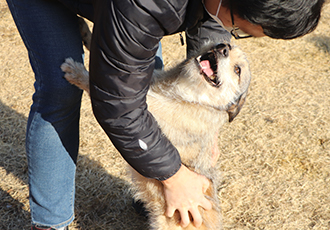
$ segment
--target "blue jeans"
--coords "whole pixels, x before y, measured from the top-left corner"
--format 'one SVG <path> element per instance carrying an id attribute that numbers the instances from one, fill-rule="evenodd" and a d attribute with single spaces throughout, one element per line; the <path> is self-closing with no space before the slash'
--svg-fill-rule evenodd
<path id="1" fill-rule="evenodd" d="M 83 51 L 77 16 L 55 0 L 6 0 L 23 41 L 28 51 L 30 63 L 35 75 L 33 102 L 28 119 L 26 138 L 26 150 L 28 161 L 30 204 L 32 224 L 57 228 L 67 226 L 73 221 L 74 217 L 75 173 L 79 142 L 79 122 L 82 91 L 68 83 L 64 78 L 60 66 L 68 56 L 77 61 L 83 62 Z M 161 46 L 157 58 L 157 68 L 162 68 Z"/>
<path id="2" fill-rule="evenodd" d="M 28 119 L 26 138 L 26 148 L 28 163 L 30 202 L 32 224 L 59 228 L 67 225 L 74 220 L 74 211 L 75 173 L 79 141 L 79 122 L 82 91 L 68 83 L 64 78 L 60 66 L 68 56 L 77 61 L 83 62 L 83 51 L 77 16 L 55 0 L 6 0 L 21 36 L 28 51 L 31 66 L 35 75 L 33 102 Z"/>

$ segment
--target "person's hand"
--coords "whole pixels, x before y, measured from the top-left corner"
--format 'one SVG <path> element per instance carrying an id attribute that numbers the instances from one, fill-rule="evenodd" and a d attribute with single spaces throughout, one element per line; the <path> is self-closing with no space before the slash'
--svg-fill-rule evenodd
<path id="1" fill-rule="evenodd" d="M 193 219 L 193 223 L 196 228 L 200 227 L 202 223 L 202 218 L 198 208 L 200 206 L 206 210 L 210 210 L 212 206 L 211 202 L 205 198 L 204 194 L 210 185 L 209 180 L 205 177 L 194 172 L 182 165 L 178 172 L 167 180 L 162 181 L 164 188 L 165 199 L 167 205 L 165 215 L 168 217 L 172 217 L 177 209 L 180 214 L 181 218 L 181 226 L 184 228 L 188 226 L 190 222 L 190 214 Z"/>

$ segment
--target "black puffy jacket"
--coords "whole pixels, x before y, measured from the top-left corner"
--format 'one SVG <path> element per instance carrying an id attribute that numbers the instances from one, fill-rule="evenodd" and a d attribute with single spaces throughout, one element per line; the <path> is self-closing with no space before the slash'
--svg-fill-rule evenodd
<path id="1" fill-rule="evenodd" d="M 159 42 L 163 36 L 172 34 L 182 31 L 186 31 L 188 54 L 190 50 L 198 49 L 199 45 L 206 39 L 210 37 L 230 40 L 230 35 L 226 32 L 210 18 L 204 10 L 201 0 L 76 0 L 59 0 L 76 12 L 94 22 L 93 34 L 90 57 L 90 91 L 94 114 L 100 124 L 115 146 L 127 162 L 143 176 L 160 180 L 167 179 L 177 172 L 181 164 L 180 157 L 176 149 L 162 133 L 151 113 L 147 111 L 146 96 L 154 67 L 155 57 Z"/>

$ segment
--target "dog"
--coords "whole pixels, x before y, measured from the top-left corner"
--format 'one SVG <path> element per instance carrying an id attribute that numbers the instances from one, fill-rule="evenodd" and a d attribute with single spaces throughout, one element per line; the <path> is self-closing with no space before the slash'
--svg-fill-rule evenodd
<path id="1" fill-rule="evenodd" d="M 204 46 L 200 52 L 171 69 L 154 74 L 147 96 L 148 109 L 154 116 L 163 132 L 178 150 L 183 164 L 191 170 L 208 178 L 210 185 L 205 195 L 212 202 L 212 209 L 208 211 L 201 208 L 199 209 L 203 219 L 203 225 L 197 229 L 222 230 L 222 220 L 220 206 L 217 194 L 218 184 L 221 180 L 219 171 L 212 167 L 218 158 L 211 155 L 215 137 L 223 124 L 228 121 L 232 122 L 240 111 L 246 99 L 251 76 L 247 59 L 244 53 L 238 47 L 223 43 L 216 44 L 210 43 Z M 165 216 L 166 205 L 162 185 L 160 181 L 143 177 L 129 166 L 132 179 L 132 191 L 134 199 L 142 201 L 148 213 L 148 218 L 150 229 L 155 230 L 183 230 L 180 224 L 180 214 L 176 212 L 172 219 Z M 61 67 L 65 74 L 65 78 L 71 83 L 88 92 L 89 92 L 89 75 L 83 64 L 74 61 L 69 57 Z M 196 229 L 191 222 L 186 229 Z"/>

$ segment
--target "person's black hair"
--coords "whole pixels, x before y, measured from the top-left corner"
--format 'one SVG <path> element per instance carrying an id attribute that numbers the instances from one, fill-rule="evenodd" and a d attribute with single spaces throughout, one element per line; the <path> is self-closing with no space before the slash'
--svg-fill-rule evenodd
<path id="1" fill-rule="evenodd" d="M 318 24 L 320 18 L 322 7 L 325 1 L 326 0 L 223 0 L 223 5 L 225 5 L 229 8 L 230 4 L 232 4 L 233 10 L 242 18 L 253 24 L 259 25 L 263 28 L 264 34 L 272 38 L 283 39 L 290 39 L 302 36 L 313 31 Z"/>

